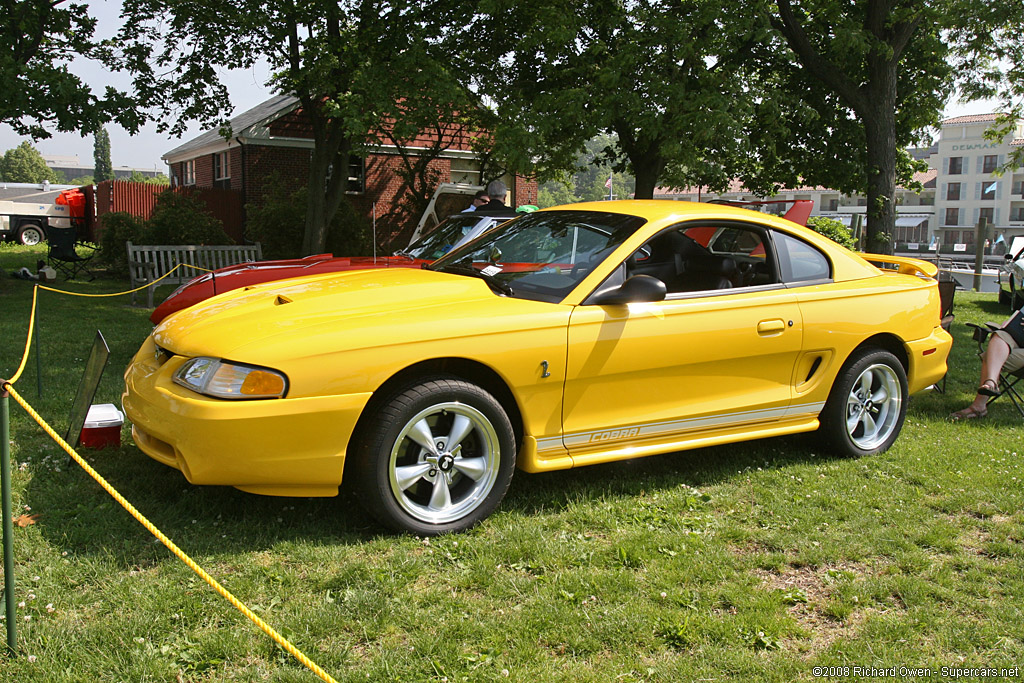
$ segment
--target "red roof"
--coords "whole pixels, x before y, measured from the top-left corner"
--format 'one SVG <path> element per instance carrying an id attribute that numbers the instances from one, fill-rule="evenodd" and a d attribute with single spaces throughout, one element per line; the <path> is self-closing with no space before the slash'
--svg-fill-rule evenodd
<path id="1" fill-rule="evenodd" d="M 968 124 L 973 123 L 994 122 L 1000 114 L 998 113 L 987 113 L 989 114 L 968 115 L 950 118 L 942 121 L 942 125 Z"/>

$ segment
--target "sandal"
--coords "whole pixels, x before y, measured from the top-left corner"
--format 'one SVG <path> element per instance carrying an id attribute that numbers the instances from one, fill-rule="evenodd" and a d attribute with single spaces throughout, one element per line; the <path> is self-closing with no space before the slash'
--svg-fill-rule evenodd
<path id="1" fill-rule="evenodd" d="M 994 397 L 999 395 L 998 385 L 996 381 L 989 379 L 983 382 L 977 390 L 977 394 L 985 396 Z"/>
<path id="2" fill-rule="evenodd" d="M 966 408 L 955 412 L 950 415 L 951 420 L 956 421 L 983 418 L 988 416 L 987 408 L 985 408 L 978 410 L 970 406 Z"/>

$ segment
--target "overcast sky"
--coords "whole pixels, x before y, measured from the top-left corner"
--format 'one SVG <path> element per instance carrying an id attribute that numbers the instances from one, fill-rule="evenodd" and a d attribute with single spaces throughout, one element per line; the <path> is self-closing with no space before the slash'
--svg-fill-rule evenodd
<path id="1" fill-rule="evenodd" d="M 155 126 L 149 125 L 133 137 L 114 123 L 107 127 L 111 140 L 111 158 L 113 165 L 166 171 L 166 166 L 161 159 L 161 155 L 203 132 L 193 125 L 180 139 L 156 133 Z M 223 78 L 229 90 L 233 111 L 232 116 L 247 110 L 274 95 L 264 84 L 270 75 L 265 65 L 248 71 L 224 71 Z M 92 165 L 93 143 L 92 136 L 84 137 L 76 133 L 64 133 L 33 143 L 41 153 L 49 155 L 77 155 L 83 165 Z M 77 60 L 70 68 L 96 91 L 101 91 L 108 84 L 127 89 L 130 81 L 122 74 L 112 74 L 98 65 L 84 60 Z M 89 3 L 98 21 L 97 37 L 111 37 L 119 27 L 120 0 Z M 963 103 L 955 102 L 945 109 L 945 117 L 991 112 L 996 105 L 992 102 Z M 23 140 L 8 125 L 0 124 L 0 153 L 16 146 Z"/>

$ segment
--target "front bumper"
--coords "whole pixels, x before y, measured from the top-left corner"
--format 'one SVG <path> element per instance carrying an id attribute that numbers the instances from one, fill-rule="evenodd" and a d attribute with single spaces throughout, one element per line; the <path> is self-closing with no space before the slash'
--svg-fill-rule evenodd
<path id="1" fill-rule="evenodd" d="M 192 484 L 230 485 L 253 493 L 289 496 L 335 496 L 341 481 L 347 447 L 358 418 L 372 394 L 364 393 L 335 396 L 239 401 L 214 399 L 196 394 L 172 382 L 173 373 L 188 359 L 174 355 L 164 362 L 151 338 L 146 341 L 126 370 L 123 408 L 133 424 L 132 437 L 140 449 L 154 459 L 181 471 Z"/>

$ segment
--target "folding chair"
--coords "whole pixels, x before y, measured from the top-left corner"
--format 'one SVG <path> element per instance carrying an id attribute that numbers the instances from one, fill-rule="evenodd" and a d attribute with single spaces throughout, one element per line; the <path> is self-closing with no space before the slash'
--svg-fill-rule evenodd
<path id="1" fill-rule="evenodd" d="M 96 247 L 77 241 L 75 229 L 70 227 L 66 228 L 49 226 L 46 231 L 49 248 L 47 259 L 48 264 L 64 275 L 67 280 L 74 278 L 80 272 L 88 274 L 90 282 L 95 277 L 86 265 L 91 260 L 95 254 Z M 76 246 L 83 246 L 93 251 L 86 256 L 82 256 L 77 253 Z"/>
<path id="2" fill-rule="evenodd" d="M 957 285 L 956 281 L 945 274 L 941 274 L 938 281 L 938 291 L 940 299 L 941 317 L 940 324 L 943 329 L 950 333 L 955 316 L 953 312 L 955 292 Z M 941 393 L 945 393 L 946 387 L 946 375 L 944 375 L 941 381 L 933 385 L 935 391 Z"/>
<path id="3" fill-rule="evenodd" d="M 986 406 L 1005 395 L 1009 398 L 1020 415 L 1024 419 L 1024 395 L 1017 385 L 1024 377 L 1024 366 L 1015 370 L 1007 371 L 1005 365 L 998 378 L 998 394 L 988 399 Z M 974 330 L 972 336 L 978 345 L 978 352 L 979 358 L 985 351 L 987 342 L 993 331 L 999 329 L 999 325 L 992 322 L 986 322 L 984 326 L 971 323 L 965 323 Z"/>

